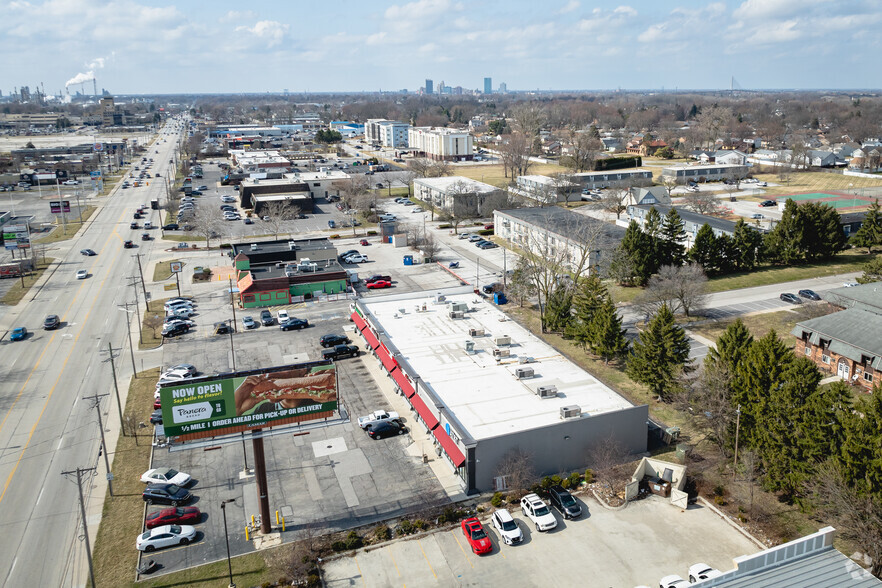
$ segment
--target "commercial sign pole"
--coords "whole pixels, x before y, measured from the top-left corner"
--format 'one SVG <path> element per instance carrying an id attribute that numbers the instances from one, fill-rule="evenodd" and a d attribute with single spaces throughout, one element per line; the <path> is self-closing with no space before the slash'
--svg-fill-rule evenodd
<path id="1" fill-rule="evenodd" d="M 270 505 L 269 505 L 265 458 L 263 440 L 260 429 L 256 429 L 252 435 L 255 479 L 257 487 L 261 520 L 261 531 L 265 534 L 271 533 Z"/>

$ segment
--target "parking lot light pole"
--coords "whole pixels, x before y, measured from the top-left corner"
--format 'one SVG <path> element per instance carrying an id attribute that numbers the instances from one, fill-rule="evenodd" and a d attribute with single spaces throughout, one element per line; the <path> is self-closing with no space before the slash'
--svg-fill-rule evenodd
<path id="1" fill-rule="evenodd" d="M 229 588 L 236 588 L 233 579 L 231 564 L 231 560 L 228 535 L 226 513 L 225 507 L 229 503 L 235 502 L 235 499 L 229 499 L 221 502 L 221 506 L 223 515 L 224 529 L 228 564 L 229 580 Z"/>

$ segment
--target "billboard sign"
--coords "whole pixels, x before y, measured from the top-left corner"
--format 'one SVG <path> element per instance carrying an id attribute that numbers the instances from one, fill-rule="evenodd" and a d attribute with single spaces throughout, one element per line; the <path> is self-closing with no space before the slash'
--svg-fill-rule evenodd
<path id="1" fill-rule="evenodd" d="M 178 273 L 182 272 L 182 263 L 180 262 L 169 262 L 170 270 L 173 273 Z"/>
<path id="2" fill-rule="evenodd" d="M 52 200 L 54 201 L 50 201 L 50 212 L 54 214 L 58 214 L 63 212 L 68 214 L 70 211 L 70 201 L 66 200 L 61 201 L 57 200 Z"/>
<path id="3" fill-rule="evenodd" d="M 91 171 L 90 173 L 90 177 L 94 179 L 99 179 L 102 177 L 102 173 L 99 169 L 95 171 Z"/>
<path id="4" fill-rule="evenodd" d="M 4 246 L 6 250 L 17 249 L 25 249 L 30 246 L 29 237 L 29 231 L 27 225 L 18 225 L 8 224 L 3 226 L 2 231 L 2 237 Z"/>
<path id="5" fill-rule="evenodd" d="M 251 429 L 263 428 L 329 417 L 338 410 L 338 395 L 336 367 L 332 362 L 322 361 L 199 378 L 160 387 L 160 397 L 164 429 L 167 437 L 200 438 L 236 433 Z"/>

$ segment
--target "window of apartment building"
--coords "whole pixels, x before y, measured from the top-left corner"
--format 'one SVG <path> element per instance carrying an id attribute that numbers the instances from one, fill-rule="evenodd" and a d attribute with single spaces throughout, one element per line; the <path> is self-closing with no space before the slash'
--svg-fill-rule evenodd
<path id="1" fill-rule="evenodd" d="M 832 363 L 831 362 L 831 357 L 825 354 L 822 354 L 822 359 L 823 363 L 828 364 Z"/>
<path id="2" fill-rule="evenodd" d="M 811 355 L 811 348 L 808 346 L 807 345 L 804 349 L 804 354 L 807 355 Z"/>
<path id="3" fill-rule="evenodd" d="M 322 184 L 318 182 L 314 182 L 313 185 L 313 187 L 320 187 L 321 185 Z"/>
<path id="4" fill-rule="evenodd" d="M 873 374 L 869 373 L 865 371 L 863 374 L 863 379 L 868 382 L 873 382 Z"/>

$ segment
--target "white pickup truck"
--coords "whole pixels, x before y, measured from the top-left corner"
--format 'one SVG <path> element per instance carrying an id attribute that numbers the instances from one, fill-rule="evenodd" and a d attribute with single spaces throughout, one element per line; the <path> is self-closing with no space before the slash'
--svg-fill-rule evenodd
<path id="1" fill-rule="evenodd" d="M 379 422 L 395 421 L 400 420 L 399 414 L 393 411 L 377 410 L 367 416 L 361 417 L 358 418 L 358 424 L 362 429 L 366 429 Z"/>

